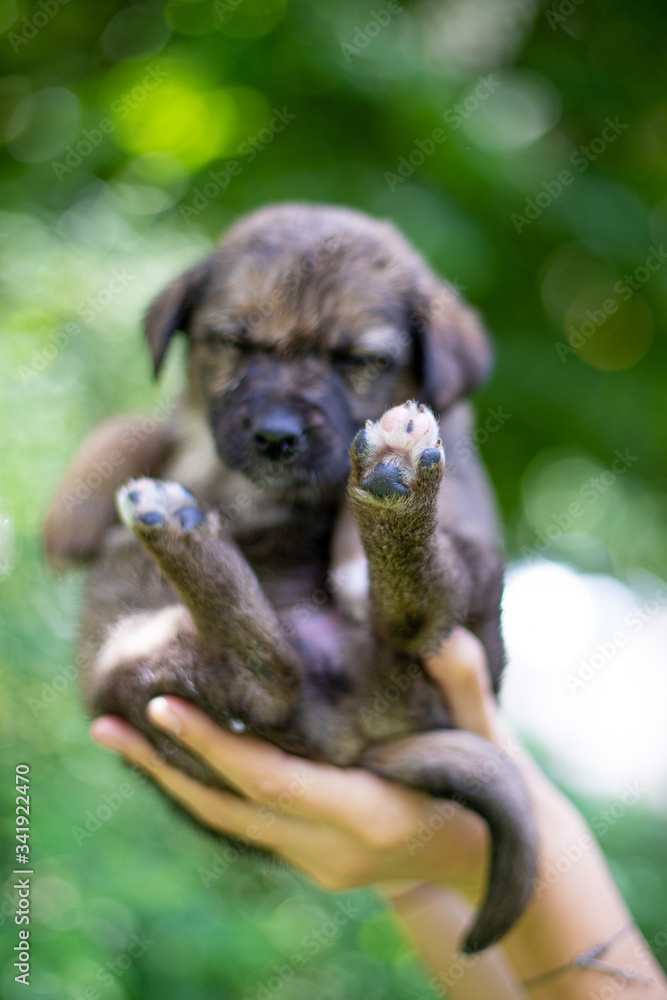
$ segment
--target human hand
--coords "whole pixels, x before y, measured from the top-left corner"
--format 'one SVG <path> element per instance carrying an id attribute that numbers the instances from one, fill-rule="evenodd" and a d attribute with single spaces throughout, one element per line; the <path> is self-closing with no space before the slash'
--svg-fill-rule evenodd
<path id="1" fill-rule="evenodd" d="M 474 896 L 483 882 L 488 843 L 488 829 L 476 814 L 382 779 L 358 767 L 341 768 L 292 756 L 267 743 L 221 729 L 191 703 L 172 696 L 153 699 L 148 708 L 149 719 L 202 759 L 243 797 L 202 785 L 161 760 L 147 740 L 123 720 L 112 716 L 96 719 L 91 730 L 95 740 L 117 751 L 150 775 L 165 791 L 211 829 L 275 853 L 328 889 L 341 889 L 368 883 L 383 883 L 390 892 L 402 892 L 416 881 L 445 881 Z M 426 660 L 427 669 L 440 688 L 456 725 L 506 745 L 508 737 L 502 726 L 491 690 L 483 647 L 475 637 L 461 628 L 445 643 L 439 654 Z"/>
<path id="2" fill-rule="evenodd" d="M 448 802 L 447 822 L 441 823 L 442 802 L 379 778 L 361 768 L 340 768 L 291 756 L 263 741 L 234 735 L 216 725 L 190 703 L 174 697 L 156 698 L 149 706 L 150 719 L 204 760 L 244 797 L 205 787 L 163 762 L 143 736 L 118 717 L 108 716 L 93 722 L 93 736 L 145 770 L 169 794 L 213 830 L 273 851 L 327 889 L 342 889 L 372 882 L 384 888 L 426 958 L 453 996 L 511 1000 L 528 995 L 517 979 L 535 979 L 538 996 L 558 1000 L 589 997 L 600 985 L 600 971 L 572 965 L 572 959 L 597 942 L 608 942 L 611 968 L 630 970 L 647 997 L 667 997 L 667 982 L 637 928 L 619 935 L 631 918 L 581 815 L 544 775 L 504 727 L 491 691 L 483 648 L 473 635 L 460 629 L 425 666 L 441 690 L 456 726 L 479 734 L 509 751 L 524 777 L 533 805 L 540 841 L 540 878 L 545 879 L 566 845 L 590 841 L 571 877 L 548 881 L 549 891 L 537 892 L 525 913 L 499 947 L 464 962 L 457 953 L 462 925 L 470 919 L 470 907 L 453 888 L 474 900 L 484 883 L 489 833 L 480 817 Z"/>

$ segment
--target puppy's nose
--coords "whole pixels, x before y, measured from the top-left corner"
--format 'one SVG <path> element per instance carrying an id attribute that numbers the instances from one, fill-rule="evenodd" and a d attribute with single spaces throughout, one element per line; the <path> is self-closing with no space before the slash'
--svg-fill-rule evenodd
<path id="1" fill-rule="evenodd" d="M 257 450 L 271 458 L 285 457 L 294 453 L 300 445 L 303 433 L 303 427 L 298 417 L 293 413 L 282 410 L 275 410 L 258 419 L 254 427 L 253 434 Z"/>

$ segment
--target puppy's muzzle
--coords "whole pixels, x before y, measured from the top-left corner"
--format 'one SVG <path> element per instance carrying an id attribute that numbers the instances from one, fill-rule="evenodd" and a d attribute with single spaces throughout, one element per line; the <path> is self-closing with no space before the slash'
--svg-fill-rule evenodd
<path id="1" fill-rule="evenodd" d="M 294 413 L 282 408 L 276 408 L 263 414 L 255 420 L 252 433 L 255 447 L 257 453 L 272 460 L 293 457 L 303 448 L 305 436 L 304 428 L 300 418 Z"/>

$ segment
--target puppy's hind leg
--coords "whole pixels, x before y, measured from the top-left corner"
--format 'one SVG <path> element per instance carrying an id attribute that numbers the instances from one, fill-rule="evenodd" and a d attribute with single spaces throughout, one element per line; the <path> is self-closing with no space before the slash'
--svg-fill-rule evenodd
<path id="1" fill-rule="evenodd" d="M 215 663 L 202 645 L 187 607 L 181 604 L 171 604 L 157 610 L 123 614 L 111 625 L 106 625 L 83 638 L 80 648 L 82 667 L 81 683 L 87 708 L 92 717 L 110 714 L 122 717 L 142 732 L 170 763 L 207 784 L 216 783 L 214 776 L 205 765 L 149 722 L 146 712 L 148 702 L 159 695 L 176 695 L 191 701 L 214 718 L 219 725 L 230 726 L 238 712 L 227 691 L 229 677 L 228 664 L 223 656 Z"/>
<path id="2" fill-rule="evenodd" d="M 178 484 L 141 478 L 131 482 L 119 490 L 117 502 L 121 520 L 132 529 L 145 549 L 151 554 L 188 609 L 202 645 L 209 658 L 221 657 L 236 664 L 235 673 L 239 683 L 261 692 L 286 714 L 298 692 L 301 670 L 299 654 L 286 641 L 279 622 L 254 573 L 238 549 L 222 532 L 215 512 L 204 513 L 191 493 Z"/>
<path id="3" fill-rule="evenodd" d="M 352 468 L 349 486 L 349 498 L 368 560 L 372 620 L 376 633 L 396 648 L 413 654 L 423 652 L 428 645 L 442 639 L 458 620 L 469 596 L 470 582 L 465 561 L 457 551 L 454 537 L 438 529 L 438 496 L 444 472 L 444 456 L 434 415 L 425 406 L 410 402 L 390 410 L 376 423 L 369 422 L 356 436 L 351 447 Z"/>

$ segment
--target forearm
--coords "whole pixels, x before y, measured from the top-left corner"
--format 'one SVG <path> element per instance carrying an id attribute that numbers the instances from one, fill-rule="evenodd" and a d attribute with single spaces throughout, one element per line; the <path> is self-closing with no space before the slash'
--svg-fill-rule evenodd
<path id="1" fill-rule="evenodd" d="M 539 1000 L 597 1000 L 626 991 L 631 995 L 639 994 L 645 1000 L 665 1000 L 667 996 L 667 978 L 648 948 L 615 884 L 601 850 L 580 814 L 560 793 L 542 779 L 534 789 L 542 834 L 542 851 L 535 895 L 525 914 L 503 943 L 506 952 L 522 980 L 528 981 L 529 994 Z M 599 968 L 570 968 L 549 977 L 541 977 L 566 965 L 590 949 L 609 941 L 609 948 L 597 959 L 632 978 L 624 982 L 621 976 L 604 972 Z"/>
<path id="2" fill-rule="evenodd" d="M 389 898 L 406 932 L 421 954 L 431 973 L 429 985 L 435 996 L 450 997 L 455 1000 L 527 1000 L 528 996 L 503 950 L 497 946 L 476 955 L 464 955 L 459 950 L 463 928 L 471 923 L 474 913 L 472 905 L 461 895 L 451 888 L 432 883 L 423 883 L 409 891 L 399 895 L 389 894 Z"/>
<path id="3" fill-rule="evenodd" d="M 532 997 L 536 1000 L 600 1000 L 619 995 L 639 995 L 645 1000 L 666 1000 L 667 980 L 636 926 L 614 883 L 602 853 L 582 817 L 566 799 L 540 776 L 532 786 L 542 834 L 540 866 L 534 897 L 522 919 L 498 947 L 481 956 L 464 956 L 457 952 L 463 929 L 471 914 L 466 902 L 449 888 L 426 883 L 392 899 L 392 903 L 435 975 L 432 985 L 437 990 L 446 988 L 455 1000 Z M 598 960 L 633 978 L 627 980 L 597 968 L 567 968 L 552 976 L 543 976 L 570 964 L 577 956 L 612 939 L 607 949 Z"/>

